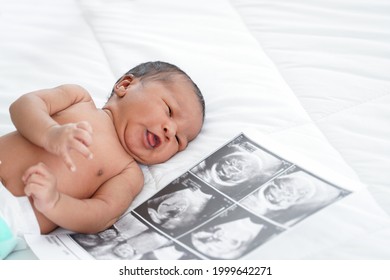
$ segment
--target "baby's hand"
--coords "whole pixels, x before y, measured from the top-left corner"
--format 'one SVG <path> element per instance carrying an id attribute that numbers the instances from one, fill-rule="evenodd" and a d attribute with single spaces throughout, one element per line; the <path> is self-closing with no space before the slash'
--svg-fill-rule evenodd
<path id="1" fill-rule="evenodd" d="M 25 194 L 33 199 L 33 203 L 37 210 L 43 213 L 51 209 L 55 206 L 58 201 L 60 197 L 60 193 L 58 192 L 56 187 L 57 183 L 56 177 L 51 173 L 46 165 L 42 163 L 40 163 L 29 168 L 23 175 L 22 179 L 25 184 Z"/>
<path id="2" fill-rule="evenodd" d="M 75 150 L 80 153 L 87 158 L 91 159 L 93 156 L 91 152 L 88 147 L 92 144 L 92 129 L 91 125 L 87 122 L 84 121 L 82 122 L 65 124 L 61 125 L 52 126 L 48 131 L 46 138 L 46 142 L 44 148 L 48 151 L 56 155 L 60 156 L 71 171 L 75 171 L 76 167 L 70 155 L 70 150 Z"/>

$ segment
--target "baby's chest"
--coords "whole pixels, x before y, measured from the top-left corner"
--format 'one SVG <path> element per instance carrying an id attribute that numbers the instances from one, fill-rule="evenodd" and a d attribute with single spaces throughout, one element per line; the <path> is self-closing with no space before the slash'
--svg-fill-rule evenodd
<path id="1" fill-rule="evenodd" d="M 81 161 L 76 163 L 76 172 L 66 172 L 68 176 L 60 176 L 59 184 L 59 188 L 63 193 L 80 198 L 89 198 L 106 182 L 117 175 L 121 173 L 128 163 L 128 159 L 125 158 L 121 152 L 115 152 L 111 150 L 110 152 L 104 151 L 93 151 L 95 156 L 91 159 L 82 159 Z"/>

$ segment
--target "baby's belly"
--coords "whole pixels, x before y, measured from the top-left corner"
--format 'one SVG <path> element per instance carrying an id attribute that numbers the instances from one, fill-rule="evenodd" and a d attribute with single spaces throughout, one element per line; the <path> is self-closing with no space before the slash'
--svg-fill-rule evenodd
<path id="1" fill-rule="evenodd" d="M 21 136 L 17 133 L 12 133 L 7 135 L 0 137 L 0 177 L 3 185 L 12 193 L 17 196 L 24 196 L 24 184 L 21 178 L 27 169 L 32 166 L 41 162 L 46 164 L 57 179 L 57 189 L 62 192 L 75 197 L 82 198 L 86 198 L 91 196 L 102 182 L 103 178 L 99 178 L 89 170 L 95 168 L 84 163 L 79 161 L 82 160 L 76 155 L 74 160 L 78 161 L 76 174 L 70 171 L 65 165 L 61 158 L 47 152 L 43 149 L 34 145 Z"/>
<path id="2" fill-rule="evenodd" d="M 38 160 L 41 160 L 41 156 L 43 152 L 40 148 L 33 145 L 28 141 L 17 133 L 14 132 L 1 137 L 0 140 L 0 159 L 1 163 L 0 168 L 0 176 L 4 185 L 15 195 L 24 195 L 22 177 L 26 168 L 32 165 Z"/>

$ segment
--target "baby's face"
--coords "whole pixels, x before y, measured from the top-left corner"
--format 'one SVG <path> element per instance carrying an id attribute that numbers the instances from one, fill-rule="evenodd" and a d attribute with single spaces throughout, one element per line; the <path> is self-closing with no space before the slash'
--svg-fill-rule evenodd
<path id="1" fill-rule="evenodd" d="M 169 159 L 176 153 L 185 149 L 190 141 L 194 139 L 199 133 L 203 124 L 202 115 L 202 109 L 197 97 L 188 81 L 178 77 L 178 81 L 167 85 L 160 82 L 146 82 L 142 84 L 138 79 L 134 79 L 126 88 L 125 95 L 119 99 L 118 106 L 118 117 L 115 125 L 121 142 L 126 151 L 131 155 L 140 163 L 149 165 L 163 162 Z"/>

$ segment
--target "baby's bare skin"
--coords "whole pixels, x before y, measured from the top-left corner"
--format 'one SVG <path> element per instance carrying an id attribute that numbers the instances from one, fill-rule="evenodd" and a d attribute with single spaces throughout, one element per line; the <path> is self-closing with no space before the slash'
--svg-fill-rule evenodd
<path id="1" fill-rule="evenodd" d="M 76 232 L 93 233 L 103 230 L 110 226 L 124 213 L 143 186 L 143 174 L 137 163 L 152 164 L 164 162 L 178 152 L 184 150 L 190 141 L 198 135 L 203 123 L 201 105 L 188 82 L 179 77 L 175 83 L 166 85 L 160 82 L 143 83 L 132 75 L 124 75 L 115 85 L 113 94 L 102 109 L 97 110 L 87 90 L 75 85 L 65 85 L 50 89 L 41 90 L 24 95 L 11 105 L 10 110 L 12 119 L 17 131 L 0 137 L 0 177 L 2 184 L 16 196 L 28 195 L 34 210 L 42 233 L 47 233 L 59 226 Z"/>
<path id="2" fill-rule="evenodd" d="M 77 168 L 75 172 L 71 171 L 60 157 L 56 156 L 33 144 L 22 136 L 17 131 L 0 137 L 0 157 L 1 161 L 0 170 L 0 177 L 3 184 L 12 193 L 16 196 L 25 196 L 24 190 L 25 186 L 22 177 L 28 168 L 41 162 L 47 165 L 57 179 L 57 187 L 58 191 L 80 199 L 91 197 L 102 184 L 110 178 L 117 175 L 130 165 L 138 168 L 136 163 L 130 155 L 126 153 L 117 138 L 113 124 L 110 118 L 105 111 L 97 109 L 92 102 L 86 102 L 77 104 L 52 117 L 60 124 L 69 123 L 74 123 L 82 121 L 88 121 L 92 128 L 93 132 L 92 143 L 89 148 L 93 155 L 93 159 L 89 159 L 74 150 L 70 152 Z M 50 231 L 57 226 L 37 211 L 40 226 Z"/>

